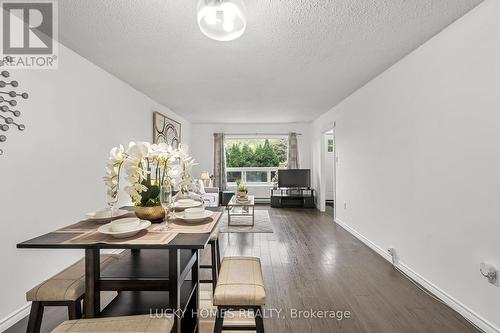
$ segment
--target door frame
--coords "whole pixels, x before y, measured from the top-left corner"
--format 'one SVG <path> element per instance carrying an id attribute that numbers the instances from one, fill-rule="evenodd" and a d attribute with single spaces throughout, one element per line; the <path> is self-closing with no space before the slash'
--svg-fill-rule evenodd
<path id="1" fill-rule="evenodd" d="M 320 170 L 320 184 L 319 182 L 320 191 L 319 195 L 320 199 L 320 211 L 325 213 L 326 209 L 326 187 L 321 185 L 324 185 L 324 180 L 326 180 L 326 172 L 329 170 L 326 170 L 326 151 L 325 136 L 328 132 L 333 131 L 334 148 L 333 155 L 334 153 L 333 174 L 333 198 L 334 202 L 333 213 L 334 217 L 332 218 L 335 219 L 336 215 L 337 202 L 336 197 L 336 188 L 337 182 L 336 175 L 337 155 L 335 131 L 335 121 L 332 127 L 321 131 L 320 157 L 321 161 Z"/>

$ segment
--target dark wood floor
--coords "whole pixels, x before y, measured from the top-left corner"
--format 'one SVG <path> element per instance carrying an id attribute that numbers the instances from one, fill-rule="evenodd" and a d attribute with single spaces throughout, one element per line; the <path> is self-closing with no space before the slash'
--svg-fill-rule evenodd
<path id="1" fill-rule="evenodd" d="M 259 234 L 243 233 L 221 234 L 221 244 L 224 255 L 248 255 L 259 256 L 262 260 L 267 296 L 266 309 L 278 308 L 283 310 L 285 318 L 269 318 L 265 320 L 266 332 L 368 332 L 373 333 L 428 332 L 479 332 L 451 309 L 435 300 L 416 287 L 399 273 L 386 261 L 343 229 L 332 222 L 332 216 L 313 210 L 287 209 L 269 209 L 275 233 L 271 234 Z M 352 318 L 342 320 L 330 319 L 291 319 L 290 314 L 291 309 L 308 310 L 326 310 L 349 311 Z M 48 310 L 44 319 L 43 331 L 47 332 L 65 317 L 64 310 Z M 24 319 L 6 332 L 24 332 L 26 323 Z"/>
<path id="2" fill-rule="evenodd" d="M 333 206 L 325 206 L 325 213 L 331 217 L 333 218 L 334 216 L 334 210 Z"/>

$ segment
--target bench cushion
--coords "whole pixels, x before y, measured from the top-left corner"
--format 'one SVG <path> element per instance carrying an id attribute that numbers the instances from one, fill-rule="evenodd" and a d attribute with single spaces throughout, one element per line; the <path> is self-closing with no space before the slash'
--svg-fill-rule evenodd
<path id="1" fill-rule="evenodd" d="M 85 294 L 85 262 L 83 258 L 49 279 L 36 286 L 26 293 L 26 297 L 27 301 L 75 301 Z M 108 265 L 119 257 L 118 255 L 106 254 L 100 255 L 101 269 Z"/>
<path id="2" fill-rule="evenodd" d="M 84 333 L 82 332 L 95 333 L 100 332 L 105 333 L 118 332 L 151 333 L 155 332 L 162 333 L 169 333 L 173 326 L 173 319 L 170 317 L 164 317 L 158 318 L 147 315 L 139 315 L 135 316 L 130 316 L 88 319 L 82 319 L 65 321 L 53 330 L 52 333 L 75 332 Z"/>
<path id="3" fill-rule="evenodd" d="M 214 295 L 214 305 L 240 305 L 259 306 L 265 304 L 266 295 L 264 287 L 263 278 L 260 259 L 256 257 L 225 257 L 222 262 L 218 280 Z"/>

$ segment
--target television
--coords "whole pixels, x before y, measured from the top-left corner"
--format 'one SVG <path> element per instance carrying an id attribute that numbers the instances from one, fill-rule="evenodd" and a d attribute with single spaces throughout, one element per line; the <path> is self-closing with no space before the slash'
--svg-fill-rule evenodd
<path id="1" fill-rule="evenodd" d="M 279 169 L 278 172 L 278 186 L 285 188 L 310 188 L 310 169 Z"/>

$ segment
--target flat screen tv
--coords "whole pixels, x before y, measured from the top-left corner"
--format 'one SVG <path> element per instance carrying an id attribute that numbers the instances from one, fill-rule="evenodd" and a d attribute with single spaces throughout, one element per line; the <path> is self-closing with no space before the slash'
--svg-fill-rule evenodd
<path id="1" fill-rule="evenodd" d="M 278 186 L 286 188 L 310 188 L 310 169 L 279 169 L 278 172 Z"/>

